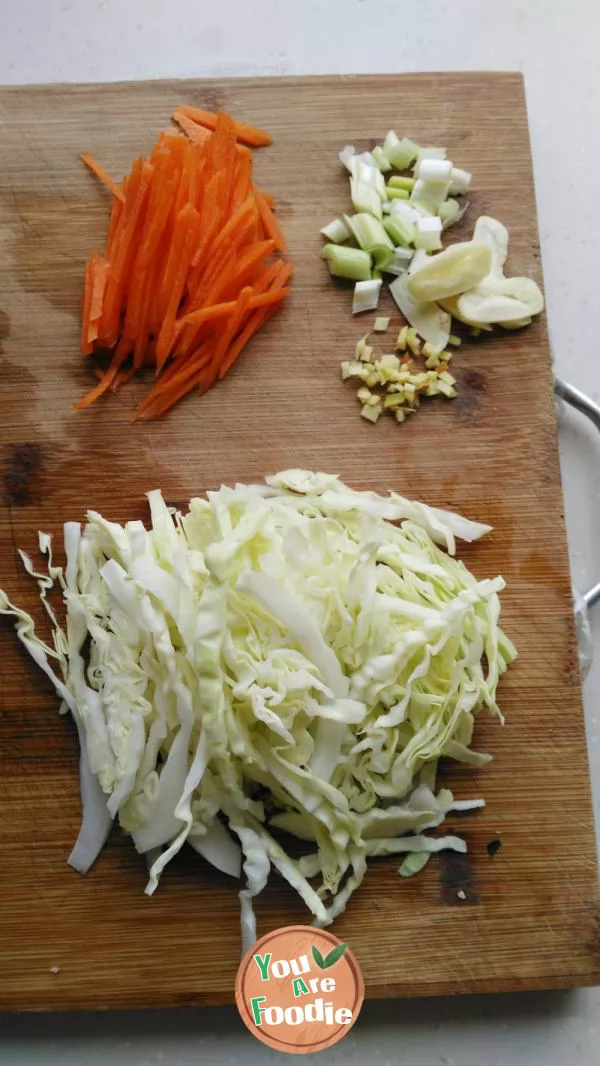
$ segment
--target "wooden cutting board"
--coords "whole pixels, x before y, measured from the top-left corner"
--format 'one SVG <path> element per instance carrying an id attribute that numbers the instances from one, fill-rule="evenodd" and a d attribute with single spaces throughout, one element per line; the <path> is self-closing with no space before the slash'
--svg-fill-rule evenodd
<path id="1" fill-rule="evenodd" d="M 542 278 L 523 84 L 516 74 L 441 75 L 177 82 L 13 89 L 0 91 L 0 268 L 3 509 L 1 514 L 0 585 L 29 610 L 37 610 L 36 591 L 22 573 L 15 547 L 34 552 L 38 528 L 60 535 L 62 522 L 94 508 L 116 521 L 146 516 L 144 493 L 157 485 L 177 505 L 223 482 L 257 479 L 280 468 L 299 466 L 338 473 L 357 487 L 389 488 L 494 524 L 494 533 L 462 554 L 478 577 L 504 574 L 503 621 L 521 654 L 499 689 L 507 725 L 480 718 L 475 742 L 496 757 L 483 772 L 451 767 L 445 777 L 461 799 L 486 795 L 487 809 L 448 822 L 468 840 L 468 857 L 440 855 L 413 881 L 397 878 L 397 858 L 376 862 L 334 929 L 360 959 L 369 997 L 575 986 L 600 981 L 599 902 L 588 770 L 565 538 L 548 342 L 544 317 L 522 332 L 464 343 L 454 360 L 459 396 L 454 402 L 430 401 L 403 427 L 386 418 L 374 427 L 360 419 L 353 389 L 339 382 L 339 368 L 372 318 L 352 320 L 350 292 L 330 283 L 319 254 L 319 228 L 348 207 L 347 182 L 336 153 L 347 142 L 363 150 L 393 127 L 423 142 L 447 145 L 452 160 L 475 173 L 465 237 L 481 212 L 499 217 L 510 230 L 509 272 Z M 133 156 L 148 150 L 175 105 L 184 102 L 225 110 L 273 130 L 275 145 L 255 154 L 259 182 L 275 195 L 297 271 L 287 307 L 254 342 L 229 378 L 205 398 L 191 397 L 160 423 L 131 425 L 132 408 L 147 386 L 137 383 L 85 413 L 71 407 L 93 381 L 92 365 L 78 354 L 79 311 L 84 259 L 104 239 L 108 197 L 77 159 L 89 149 L 117 177 L 128 169 Z M 7 1009 L 115 1008 L 219 1003 L 231 1000 L 240 952 L 237 886 L 189 853 L 170 865 L 154 898 L 144 896 L 145 862 L 116 830 L 93 870 L 83 879 L 64 864 L 79 827 L 77 745 L 71 721 L 57 715 L 58 701 L 5 622 L 2 626 L 0 815 L 2 1006 Z M 259 933 L 310 917 L 293 893 L 276 878 L 257 904 Z M 485 846 L 498 837 L 503 846 L 492 860 Z M 394 311 L 390 338 L 401 321 Z"/>

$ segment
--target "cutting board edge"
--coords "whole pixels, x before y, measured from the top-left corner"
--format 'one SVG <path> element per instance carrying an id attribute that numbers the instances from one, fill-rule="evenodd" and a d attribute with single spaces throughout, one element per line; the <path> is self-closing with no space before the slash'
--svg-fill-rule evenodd
<path id="1" fill-rule="evenodd" d="M 457 982 L 447 981 L 436 981 L 426 988 L 421 987 L 414 993 L 403 983 L 369 984 L 365 990 L 365 1000 L 371 1002 L 386 1000 L 411 1000 L 472 995 L 483 995 L 593 988 L 600 986 L 600 959 L 598 965 L 593 971 L 565 975 L 551 974 L 529 979 L 495 978 Z M 235 1001 L 232 989 L 224 994 L 217 992 L 185 996 L 179 994 L 175 1000 L 144 995 L 128 997 L 117 995 L 99 1004 L 97 995 L 79 999 L 75 996 L 66 1001 L 57 994 L 38 997 L 34 1004 L 23 1005 L 23 997 L 11 996 L 0 1002 L 0 1012 L 5 1014 L 80 1013 L 101 1013 L 111 1011 L 163 1010 L 231 1006 Z"/>
<path id="2" fill-rule="evenodd" d="M 128 88 L 150 85 L 154 88 L 177 85 L 206 85 L 234 83 L 238 85 L 266 86 L 275 83 L 291 87 L 304 84 L 308 81 L 324 85 L 365 81 L 382 83 L 399 80 L 454 79 L 458 78 L 475 81 L 483 76 L 487 79 L 510 82 L 515 81 L 522 85 L 524 90 L 525 82 L 523 73 L 517 70 L 495 71 L 476 70 L 456 71 L 439 71 L 434 70 L 416 72 L 388 71 L 328 74 L 252 75 L 229 73 L 222 75 L 204 75 L 180 77 L 162 77 L 139 79 L 135 78 L 92 82 L 73 82 L 63 81 L 44 83 L 0 84 L 0 95 L 25 92 L 45 95 L 60 90 L 79 92 L 83 94 L 99 89 L 106 90 Z"/>

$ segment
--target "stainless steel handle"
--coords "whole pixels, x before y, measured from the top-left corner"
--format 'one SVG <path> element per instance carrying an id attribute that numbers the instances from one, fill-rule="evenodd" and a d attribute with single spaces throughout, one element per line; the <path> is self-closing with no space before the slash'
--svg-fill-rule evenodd
<path id="1" fill-rule="evenodd" d="M 554 386 L 556 395 L 560 397 L 568 404 L 588 417 L 600 433 L 600 406 L 575 387 L 555 376 Z M 588 609 L 600 601 L 600 581 L 590 589 L 582 596 L 583 602 Z"/>

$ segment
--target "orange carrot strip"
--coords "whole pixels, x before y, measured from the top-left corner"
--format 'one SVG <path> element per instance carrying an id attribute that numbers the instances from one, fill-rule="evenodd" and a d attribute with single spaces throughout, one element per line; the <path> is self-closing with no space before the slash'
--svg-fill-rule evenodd
<path id="1" fill-rule="evenodd" d="M 211 360 L 213 352 L 211 347 L 207 350 L 204 344 L 191 356 L 184 367 L 176 374 L 172 373 L 172 368 L 158 381 L 139 407 L 136 412 L 135 420 L 146 417 L 154 417 L 159 413 L 158 408 L 165 402 L 171 407 L 170 396 L 177 395 L 173 402 L 180 397 L 180 387 L 201 371 Z"/>
<path id="2" fill-rule="evenodd" d="M 272 136 L 266 131 L 251 125 L 236 121 L 234 122 L 237 139 L 252 147 L 266 146 L 272 144 Z M 183 105 L 177 109 L 178 113 L 182 114 L 208 129 L 215 130 L 218 116 L 212 112 L 194 107 Z"/>
<path id="3" fill-rule="evenodd" d="M 232 340 L 235 336 L 246 314 L 249 301 L 253 293 L 251 288 L 247 287 L 242 290 L 236 303 L 236 307 L 218 340 L 212 359 L 199 386 L 200 395 L 203 395 L 216 381 L 222 360 Z"/>
<path id="4" fill-rule="evenodd" d="M 259 212 L 259 216 L 266 235 L 275 241 L 277 250 L 284 252 L 287 250 L 286 240 L 282 230 L 273 213 L 266 202 L 264 197 L 258 188 L 254 186 L 254 194 Z"/>
<path id="5" fill-rule="evenodd" d="M 76 409 L 82 409 L 88 407 L 93 403 L 111 387 L 123 363 L 126 359 L 130 350 L 129 344 L 124 338 L 119 344 L 116 349 L 111 362 L 98 384 L 80 400 L 73 405 Z"/>
<path id="6" fill-rule="evenodd" d="M 239 159 L 237 163 L 235 176 L 230 203 L 230 209 L 235 210 L 251 195 L 252 189 L 252 165 L 251 160 L 245 159 Z"/>
<path id="7" fill-rule="evenodd" d="M 223 228 L 206 251 L 207 257 L 211 259 L 215 258 L 223 246 L 227 244 L 228 238 L 233 235 L 236 238 L 236 231 L 243 233 L 243 227 L 252 216 L 254 212 L 255 208 L 252 197 L 248 197 L 246 201 L 240 206 L 228 220 Z"/>
<path id="8" fill-rule="evenodd" d="M 219 369 L 219 380 L 222 380 L 229 371 L 250 339 L 278 309 L 282 300 L 289 290 L 283 286 L 292 274 L 291 264 L 283 264 L 275 277 L 274 285 L 268 294 L 280 299 L 271 305 L 255 311 L 249 318 L 247 323 L 226 354 Z"/>
<path id="9" fill-rule="evenodd" d="M 98 253 L 94 251 L 85 265 L 82 313 L 81 348 L 83 354 L 88 355 L 92 353 L 93 349 L 93 341 L 89 340 L 88 336 L 89 330 L 92 299 L 92 291 L 94 264 L 94 259 Z"/>
<path id="10" fill-rule="evenodd" d="M 179 108 L 172 112 L 171 119 L 182 128 L 194 144 L 204 144 L 212 135 L 210 130 L 194 121 Z"/>
<path id="11" fill-rule="evenodd" d="M 219 110 L 211 144 L 212 150 L 213 164 L 217 170 L 224 170 L 227 175 L 233 174 L 235 170 L 236 156 L 236 130 L 234 120 L 226 113 Z"/>
<path id="12" fill-rule="evenodd" d="M 233 343 L 222 362 L 218 373 L 219 381 L 223 379 L 229 371 L 251 338 L 278 309 L 280 305 L 276 304 L 255 312 L 251 315 L 245 327 Z"/>
<path id="13" fill-rule="evenodd" d="M 232 278 L 222 295 L 226 298 L 234 299 L 244 286 L 253 282 L 259 266 L 274 250 L 274 242 L 269 240 L 251 244 L 238 259 Z"/>
<path id="14" fill-rule="evenodd" d="M 161 395 L 155 397 L 153 404 L 141 411 L 137 411 L 134 417 L 134 421 L 146 420 L 156 418 L 164 414 L 173 406 L 200 383 L 205 372 L 204 367 L 197 369 L 185 380 L 177 383 L 177 387 Z"/>
<path id="15" fill-rule="evenodd" d="M 159 372 L 167 359 L 174 337 L 177 312 L 184 288 L 188 271 L 197 241 L 200 218 L 195 208 L 189 202 L 181 211 L 178 217 L 178 225 L 172 246 L 174 262 L 171 275 L 165 271 L 164 285 L 168 285 L 168 301 L 163 312 L 163 323 L 157 340 L 156 351 L 157 372 Z"/>
<path id="16" fill-rule="evenodd" d="M 252 287 L 256 293 L 261 293 L 266 291 L 279 275 L 280 272 L 285 265 L 283 259 L 277 259 L 265 269 L 261 275 L 254 280 Z"/>
<path id="17" fill-rule="evenodd" d="M 123 192 L 114 180 L 94 158 L 94 157 L 87 153 L 83 153 L 80 157 L 82 161 L 99 179 L 112 193 L 118 200 L 124 202 L 125 197 Z"/>
<path id="18" fill-rule="evenodd" d="M 202 358 L 207 349 L 207 345 L 215 343 L 211 337 L 210 342 L 206 339 L 199 343 L 198 347 L 192 350 L 190 354 L 184 357 L 179 357 L 173 360 L 169 366 L 162 372 L 159 381 L 155 384 L 154 389 L 159 391 L 165 388 L 168 382 L 178 375 L 187 367 Z M 207 360 L 210 361 L 211 355 L 210 353 Z"/>
<path id="19" fill-rule="evenodd" d="M 216 234 L 222 221 L 222 212 L 221 205 L 223 177 L 218 173 L 212 176 L 206 188 L 202 209 L 201 221 L 202 236 L 192 260 L 192 266 L 195 267 L 200 264 L 205 250 Z"/>
<path id="20" fill-rule="evenodd" d="M 106 243 L 104 253 L 106 260 L 111 261 L 118 242 L 123 224 L 124 205 L 121 200 L 115 199 L 113 202 Z M 124 187 L 126 186 L 126 182 L 124 182 Z"/>
<path id="21" fill-rule="evenodd" d="M 126 201 L 124 208 L 124 224 L 113 262 L 107 285 L 103 310 L 98 338 L 109 346 L 114 344 L 119 332 L 119 322 L 124 291 L 129 278 L 131 264 L 137 251 L 136 237 L 143 214 L 148 188 L 153 171 L 152 165 L 141 159 L 135 162 L 132 174 L 132 185 L 128 186 Z"/>
<path id="22" fill-rule="evenodd" d="M 136 367 L 132 365 L 127 371 L 120 370 L 117 375 L 111 386 L 111 391 L 116 392 L 123 385 L 129 382 L 136 372 Z"/>
<path id="23" fill-rule="evenodd" d="M 93 268 L 91 283 L 92 284 L 91 301 L 89 316 L 88 340 L 95 340 L 98 335 L 98 328 L 102 313 L 103 304 L 106 287 L 110 273 L 110 265 L 107 260 L 100 256 L 96 256 Z"/>
<path id="24" fill-rule="evenodd" d="M 204 322 L 227 316 L 231 314 L 235 309 L 238 301 L 230 301 L 211 306 L 191 313 L 184 321 L 198 325 Z M 249 297 L 248 304 L 248 310 L 252 310 L 258 308 L 270 305 L 280 299 L 279 290 L 275 290 L 269 292 L 258 294 L 253 294 Z M 287 295 L 288 289 L 285 289 L 283 294 Z"/>

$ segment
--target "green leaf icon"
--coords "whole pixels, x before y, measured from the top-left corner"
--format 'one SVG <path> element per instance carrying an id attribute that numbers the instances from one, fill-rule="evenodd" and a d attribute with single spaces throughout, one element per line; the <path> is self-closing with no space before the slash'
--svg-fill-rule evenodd
<path id="1" fill-rule="evenodd" d="M 319 968 L 323 969 L 327 966 L 318 948 L 314 944 L 312 947 L 312 955 Z"/>
<path id="2" fill-rule="evenodd" d="M 336 946 L 326 957 L 323 963 L 323 967 L 324 969 L 332 967 L 342 956 L 346 949 L 347 945 L 343 943 Z"/>

